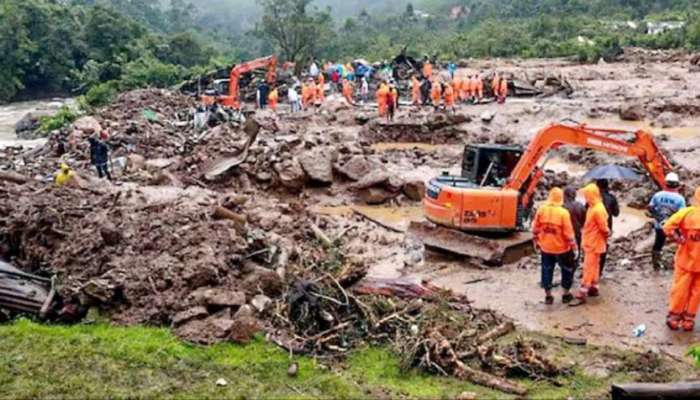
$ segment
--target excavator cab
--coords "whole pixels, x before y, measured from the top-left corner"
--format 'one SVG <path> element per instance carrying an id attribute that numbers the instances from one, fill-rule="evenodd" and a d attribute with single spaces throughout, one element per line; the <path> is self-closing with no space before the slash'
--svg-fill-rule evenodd
<path id="1" fill-rule="evenodd" d="M 480 187 L 503 187 L 511 173 L 515 168 L 523 153 L 523 149 L 516 146 L 507 146 L 487 144 L 481 144 L 477 145 L 467 145 L 464 152 L 462 166 L 462 178 L 466 179 L 470 182 Z"/>

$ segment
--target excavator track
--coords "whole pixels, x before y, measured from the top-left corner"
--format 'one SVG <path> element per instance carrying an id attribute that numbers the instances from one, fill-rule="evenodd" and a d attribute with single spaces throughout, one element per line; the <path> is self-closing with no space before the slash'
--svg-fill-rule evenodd
<path id="1" fill-rule="evenodd" d="M 492 235 L 488 236 L 482 233 L 478 235 L 447 228 L 428 222 L 412 222 L 409 227 L 408 234 L 423 242 L 427 248 L 437 249 L 472 258 L 479 259 L 489 266 L 498 266 L 513 263 L 535 252 L 532 243 L 533 235 L 529 232 L 515 232 L 505 236 Z"/>

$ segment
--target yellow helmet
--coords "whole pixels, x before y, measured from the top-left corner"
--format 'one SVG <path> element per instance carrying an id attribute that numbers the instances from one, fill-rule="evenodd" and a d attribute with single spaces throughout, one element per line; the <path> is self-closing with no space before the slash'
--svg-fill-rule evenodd
<path id="1" fill-rule="evenodd" d="M 63 173 L 68 172 L 70 169 L 69 165 L 64 162 L 65 163 L 61 163 L 60 168 Z"/>

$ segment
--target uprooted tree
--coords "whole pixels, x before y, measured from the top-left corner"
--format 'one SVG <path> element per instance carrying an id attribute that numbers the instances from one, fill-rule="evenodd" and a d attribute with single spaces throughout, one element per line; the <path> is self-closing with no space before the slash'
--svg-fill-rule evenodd
<path id="1" fill-rule="evenodd" d="M 284 59 L 296 63 L 300 69 L 301 63 L 312 56 L 316 47 L 323 35 L 331 31 L 332 20 L 329 12 L 321 11 L 315 9 L 309 10 L 310 0 L 262 0 L 264 13 L 256 28 L 256 32 L 261 38 L 270 40 L 278 46 Z"/>

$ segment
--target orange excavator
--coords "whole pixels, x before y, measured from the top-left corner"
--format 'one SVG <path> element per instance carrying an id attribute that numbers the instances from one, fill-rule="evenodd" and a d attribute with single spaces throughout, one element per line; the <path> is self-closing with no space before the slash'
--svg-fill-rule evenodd
<path id="1" fill-rule="evenodd" d="M 229 80 L 218 80 L 214 82 L 214 93 L 202 95 L 201 100 L 204 105 L 211 105 L 216 103 L 236 109 L 240 109 L 241 105 L 239 91 L 240 79 L 243 74 L 248 73 L 256 69 L 267 68 L 268 70 L 266 78 L 267 82 L 271 84 L 275 82 L 276 78 L 277 59 L 275 55 L 257 59 L 236 65 L 231 69 Z M 229 95 L 223 95 L 220 93 L 226 93 L 227 90 Z"/>
<path id="2" fill-rule="evenodd" d="M 496 265 L 513 261 L 522 256 L 522 252 L 531 247 L 532 235 L 528 231 L 533 209 L 533 197 L 538 183 L 544 174 L 546 159 L 542 167 L 537 164 L 551 150 L 564 146 L 575 146 L 638 159 L 649 175 L 659 187 L 666 188 L 665 175 L 672 170 L 672 166 L 656 144 L 651 133 L 642 130 L 634 132 L 622 130 L 593 128 L 585 125 L 553 124 L 539 131 L 524 151 L 522 148 L 496 145 L 467 145 L 463 158 L 462 173 L 459 177 L 444 175 L 431 179 L 427 187 L 423 204 L 426 218 L 431 223 L 412 223 L 409 231 L 427 246 L 481 259 L 487 263 Z M 633 135 L 633 139 L 615 138 L 623 135 Z"/>

